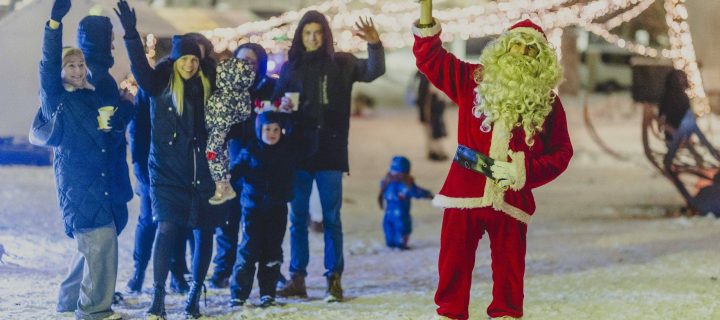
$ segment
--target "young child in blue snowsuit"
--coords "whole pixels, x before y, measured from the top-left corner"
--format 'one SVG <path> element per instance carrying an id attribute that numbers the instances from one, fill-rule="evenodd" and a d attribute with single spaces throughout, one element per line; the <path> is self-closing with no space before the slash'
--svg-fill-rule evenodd
<path id="1" fill-rule="evenodd" d="M 229 140 L 230 168 L 234 177 L 240 177 L 242 184 L 241 200 L 243 233 L 242 240 L 237 250 L 237 256 L 230 282 L 231 299 L 230 307 L 238 307 L 244 305 L 250 294 L 256 269 L 255 264 L 262 265 L 257 275 L 260 292 L 260 307 L 268 307 L 274 305 L 276 293 L 276 284 L 279 277 L 283 256 L 281 245 L 286 231 L 288 210 L 287 204 L 293 197 L 293 190 L 296 165 L 299 161 L 312 155 L 317 149 L 317 128 L 293 127 L 291 122 L 296 115 L 281 112 L 265 111 L 257 115 L 255 125 L 257 138 L 244 140 Z"/>
<path id="2" fill-rule="evenodd" d="M 410 161 L 406 158 L 402 156 L 396 156 L 392 159 L 389 171 L 380 183 L 380 193 L 378 199 L 381 210 L 384 206 L 385 212 L 383 223 L 383 227 L 386 239 L 386 245 L 391 248 L 408 249 L 407 243 L 412 230 L 412 222 L 410 214 L 411 198 L 423 198 L 430 199 L 434 196 L 431 192 L 418 186 L 414 183 L 414 179 L 410 174 Z"/>

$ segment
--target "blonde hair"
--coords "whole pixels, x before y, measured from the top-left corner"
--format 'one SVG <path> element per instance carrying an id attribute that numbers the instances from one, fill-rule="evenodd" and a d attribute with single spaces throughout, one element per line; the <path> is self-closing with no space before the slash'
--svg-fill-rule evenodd
<path id="1" fill-rule="evenodd" d="M 534 142 L 533 136 L 542 129 L 545 119 L 552 110 L 552 104 L 556 96 L 552 91 L 560 82 L 562 75 L 562 68 L 558 62 L 555 51 L 540 32 L 526 28 L 518 28 L 506 32 L 487 47 L 479 58 L 483 68 L 474 74 L 474 78 L 477 83 L 478 98 L 472 112 L 477 117 L 485 116 L 481 129 L 486 132 L 490 130 L 490 124 L 501 118 L 510 130 L 513 125 L 523 127 L 525 134 L 525 141 L 528 146 L 532 146 Z M 511 48 L 519 44 L 532 48 L 537 54 L 533 57 L 521 53 L 511 52 Z"/>
<path id="2" fill-rule="evenodd" d="M 169 85 L 172 95 L 173 102 L 176 108 L 178 114 L 182 115 L 184 106 L 184 81 L 178 69 L 178 61 L 176 60 L 173 64 L 173 76 L 170 81 Z M 211 93 L 211 85 L 209 79 L 203 74 L 202 68 L 198 67 L 197 75 L 199 76 L 202 84 L 203 90 L 203 104 L 205 104 L 209 98 Z"/>

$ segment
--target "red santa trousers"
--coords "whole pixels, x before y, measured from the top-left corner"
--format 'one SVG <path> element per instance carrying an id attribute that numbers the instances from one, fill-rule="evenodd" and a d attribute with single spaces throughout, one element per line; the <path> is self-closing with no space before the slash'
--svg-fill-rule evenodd
<path id="1" fill-rule="evenodd" d="M 488 233 L 491 248 L 493 288 L 493 299 L 486 312 L 491 317 L 509 316 L 519 319 L 523 314 L 523 286 L 525 266 L 526 240 L 527 225 L 503 213 L 488 207 L 484 208 L 465 209 L 449 208 L 444 211 L 441 235 L 441 243 L 438 266 L 439 270 L 439 282 L 434 301 L 438 305 L 437 314 L 454 319 L 468 319 L 468 310 L 471 284 L 476 252 L 478 244 L 484 233 Z"/>

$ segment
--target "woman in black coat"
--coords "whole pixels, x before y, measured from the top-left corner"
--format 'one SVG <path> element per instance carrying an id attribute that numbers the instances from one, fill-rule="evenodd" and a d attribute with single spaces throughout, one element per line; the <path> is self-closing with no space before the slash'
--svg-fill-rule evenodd
<path id="1" fill-rule="evenodd" d="M 200 318 L 199 301 L 202 282 L 206 275 L 212 253 L 212 234 L 217 222 L 208 202 L 214 187 L 205 155 L 207 136 L 204 118 L 205 104 L 213 88 L 211 82 L 200 67 L 200 49 L 196 42 L 186 37 L 174 37 L 171 55 L 167 62 L 159 64 L 153 69 L 148 63 L 140 37 L 135 27 L 136 23 L 135 14 L 125 0 L 120 0 L 116 11 L 125 31 L 124 37 L 131 63 L 131 70 L 140 88 L 150 96 L 151 142 L 148 163 L 150 179 L 150 190 L 154 219 L 159 222 L 153 251 L 154 295 L 152 304 L 147 313 L 161 318 L 165 317 L 164 299 L 165 293 L 165 282 L 168 274 L 172 250 L 185 227 L 193 228 L 195 243 L 192 266 L 193 279 L 185 308 L 186 317 Z"/>

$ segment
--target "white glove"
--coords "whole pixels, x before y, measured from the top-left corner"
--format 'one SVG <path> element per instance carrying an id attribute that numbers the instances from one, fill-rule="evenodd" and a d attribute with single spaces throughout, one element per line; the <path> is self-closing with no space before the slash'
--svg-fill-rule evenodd
<path id="1" fill-rule="evenodd" d="M 523 152 L 513 152 L 512 151 L 508 152 L 512 162 L 510 162 L 495 160 L 493 166 L 490 168 L 496 181 L 495 183 L 504 190 L 510 188 L 516 191 L 522 189 L 526 182 L 525 161 L 525 156 Z"/>
<path id="2" fill-rule="evenodd" d="M 504 189 L 506 189 L 512 185 L 517 181 L 518 174 L 517 167 L 509 162 L 501 161 L 496 160 L 491 168 L 490 168 L 496 181 L 497 185 Z"/>

